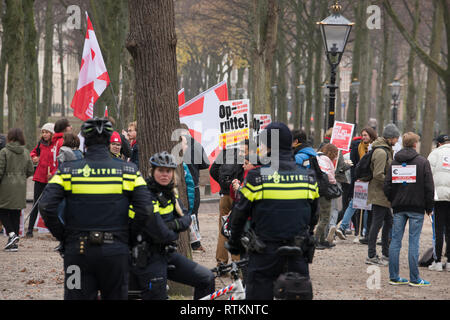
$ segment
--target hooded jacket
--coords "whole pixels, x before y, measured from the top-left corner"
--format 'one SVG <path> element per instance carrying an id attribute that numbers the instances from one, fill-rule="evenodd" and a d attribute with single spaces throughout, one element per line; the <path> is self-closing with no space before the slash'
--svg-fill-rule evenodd
<path id="1" fill-rule="evenodd" d="M 387 172 L 384 184 L 384 192 L 389 201 L 391 202 L 394 213 L 403 212 L 415 212 L 424 214 L 425 212 L 431 212 L 433 208 L 434 186 L 433 177 L 429 161 L 417 153 L 415 149 L 411 148 L 404 148 L 397 152 Z M 416 166 L 416 183 L 392 183 L 392 166 L 403 164 Z"/>
<path id="2" fill-rule="evenodd" d="M 26 207 L 26 182 L 27 178 L 33 175 L 34 169 L 28 150 L 17 142 L 12 142 L 7 144 L 5 148 L 0 151 L 0 208 L 7 209 L 13 209 L 18 210 Z"/>
<path id="3" fill-rule="evenodd" d="M 438 148 L 434 149 L 428 157 L 433 175 L 437 197 L 436 201 L 450 201 L 450 144 L 444 144 Z"/>
<path id="4" fill-rule="evenodd" d="M 295 161 L 298 167 L 310 168 L 308 167 L 310 167 L 309 163 L 305 163 L 305 161 L 309 159 L 310 157 L 317 156 L 317 154 L 314 149 L 307 144 L 306 143 L 302 144 L 294 149 L 294 155 Z"/>
<path id="5" fill-rule="evenodd" d="M 383 191 L 384 182 L 386 177 L 386 174 L 393 159 L 393 151 L 391 146 L 387 142 L 385 138 L 379 137 L 374 141 L 372 145 L 372 149 L 378 147 L 373 153 L 371 161 L 371 167 L 373 174 L 373 179 L 369 181 L 368 194 L 368 204 L 371 204 L 389 208 L 391 207 L 391 204 L 385 195 Z"/>

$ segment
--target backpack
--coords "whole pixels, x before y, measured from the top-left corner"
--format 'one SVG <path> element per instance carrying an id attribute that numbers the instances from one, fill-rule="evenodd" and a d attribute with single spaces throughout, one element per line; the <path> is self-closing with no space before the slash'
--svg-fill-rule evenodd
<path id="1" fill-rule="evenodd" d="M 355 168 L 355 180 L 368 181 L 369 181 L 373 179 L 373 174 L 371 166 L 372 158 L 373 153 L 375 149 L 381 148 L 385 150 L 386 152 L 386 161 L 387 163 L 389 159 L 388 150 L 386 147 L 379 146 L 381 147 L 376 147 L 372 149 L 362 157 L 358 163 Z"/>
<path id="2" fill-rule="evenodd" d="M 327 174 L 321 170 L 316 157 L 314 156 L 309 158 L 310 167 L 315 173 L 316 179 L 318 186 L 319 192 L 319 196 L 324 197 L 329 200 L 340 197 L 342 194 L 342 189 L 340 189 L 338 185 L 330 184 Z"/>

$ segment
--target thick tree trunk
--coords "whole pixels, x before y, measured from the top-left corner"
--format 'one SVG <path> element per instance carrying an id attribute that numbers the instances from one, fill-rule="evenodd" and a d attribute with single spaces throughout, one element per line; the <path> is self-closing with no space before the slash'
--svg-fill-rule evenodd
<path id="1" fill-rule="evenodd" d="M 24 128 L 25 83 L 24 74 L 25 70 L 24 51 L 24 15 L 22 5 L 17 1 L 8 0 L 6 3 L 6 13 L 8 26 L 7 30 L 15 30 L 8 35 L 8 46 L 13 49 L 9 51 L 8 58 L 8 83 L 7 87 L 8 103 L 8 124 L 9 128 L 17 127 Z"/>
<path id="2" fill-rule="evenodd" d="M 365 11 L 367 7 L 367 0 L 358 1 L 358 5 L 355 9 L 356 20 L 355 31 L 355 41 L 353 47 L 352 66 L 352 70 L 351 81 L 358 79 L 360 80 L 361 53 L 364 52 L 364 47 L 365 39 L 367 36 L 367 29 L 365 25 L 366 14 Z M 355 93 L 350 95 L 348 106 L 347 117 L 347 122 L 356 124 L 357 122 L 358 94 Z"/>
<path id="3" fill-rule="evenodd" d="M 54 32 L 53 17 L 53 0 L 47 0 L 46 14 L 45 23 L 45 46 L 44 59 L 43 86 L 43 93 L 39 125 L 41 127 L 47 122 L 49 113 L 51 109 L 52 102 L 52 98 L 53 90 L 52 91 L 53 83 L 53 36 Z"/>
<path id="4" fill-rule="evenodd" d="M 26 102 L 24 108 L 24 120 L 25 124 L 24 128 L 24 132 L 26 140 L 26 147 L 30 150 L 35 146 L 36 140 L 36 130 L 37 102 L 37 76 L 35 72 L 37 65 L 36 47 L 37 45 L 37 35 L 35 27 L 33 4 L 34 4 L 34 0 L 24 0 L 23 3 L 24 16 L 25 40 L 24 54 L 25 62 L 25 98 Z"/>
<path id="5" fill-rule="evenodd" d="M 414 77 L 415 59 L 415 51 L 411 47 L 408 62 L 408 81 L 407 94 L 405 104 L 406 114 L 405 121 L 403 129 L 404 132 L 414 131 L 414 120 L 415 122 L 417 117 L 416 98 L 416 90 Z M 418 31 L 420 15 L 419 6 L 419 2 L 420 1 L 416 0 L 414 8 L 415 16 L 414 16 L 412 36 L 415 41 Z"/>
<path id="6" fill-rule="evenodd" d="M 172 0 L 134 0 L 129 2 L 130 31 L 127 41 L 127 48 L 130 52 L 134 60 L 136 86 L 137 118 L 140 168 L 144 176 L 148 175 L 150 167 L 148 160 L 152 154 L 166 150 L 170 152 L 176 142 L 171 140 L 172 131 L 180 127 L 177 98 L 177 75 L 176 46 L 177 40 L 175 32 L 174 5 Z M 180 252 L 190 258 L 190 246 L 187 235 L 183 234 L 178 242 Z M 191 295 L 191 289 L 187 287 L 173 284 L 169 284 L 173 294 Z M 184 179 L 179 179 L 178 183 L 181 199 L 185 201 L 186 197 Z M 184 169 L 180 166 L 178 172 L 179 177 L 184 177 Z"/>
<path id="7" fill-rule="evenodd" d="M 6 81 L 6 71 L 8 51 L 7 42 L 8 44 L 7 38 L 8 34 L 7 28 L 7 24 L 5 21 L 5 16 L 2 19 L 3 28 L 4 32 L 2 38 L 1 54 L 0 61 L 0 132 L 4 132 L 4 92 Z"/>
<path id="8" fill-rule="evenodd" d="M 425 107 L 422 126 L 422 135 L 420 153 L 427 158 L 432 149 L 432 144 L 434 129 L 434 124 L 436 115 L 437 99 L 437 93 L 438 75 L 432 68 L 428 68 L 425 96 Z M 434 3 L 434 9 L 433 24 L 431 36 L 430 53 L 430 57 L 434 60 L 439 62 L 440 50 L 441 51 L 443 27 L 444 24 L 442 12 L 439 8 L 439 3 L 435 0 Z"/>
<path id="9" fill-rule="evenodd" d="M 378 97 L 377 106 L 377 124 L 378 134 L 381 135 L 384 125 L 385 119 L 389 119 L 389 114 L 385 114 L 390 111 L 390 100 L 388 96 L 389 69 L 389 56 L 390 36 L 390 32 L 384 32 L 383 43 L 382 55 L 381 78 L 381 89 L 380 93 Z M 388 30 L 387 23 L 387 19 L 385 19 L 385 23 L 384 30 Z"/>
<path id="10" fill-rule="evenodd" d="M 273 117 L 273 109 L 270 105 L 271 97 L 271 89 L 272 69 L 274 58 L 277 35 L 277 29 L 279 10 L 277 1 L 273 0 L 253 0 L 253 28 L 252 51 L 252 67 L 253 105 L 255 113 L 271 113 Z"/>

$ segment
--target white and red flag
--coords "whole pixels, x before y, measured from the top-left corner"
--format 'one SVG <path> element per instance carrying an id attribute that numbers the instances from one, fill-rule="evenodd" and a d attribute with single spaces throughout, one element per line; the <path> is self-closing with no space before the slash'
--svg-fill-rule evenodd
<path id="1" fill-rule="evenodd" d="M 72 101 L 71 107 L 74 111 L 74 116 L 75 116 L 84 121 L 93 117 L 93 108 L 97 100 L 111 82 L 104 62 L 96 36 L 91 22 L 86 11 L 87 21 L 87 29 L 78 82 L 77 90 Z"/>
<path id="2" fill-rule="evenodd" d="M 208 157 L 210 163 L 212 164 L 221 151 L 219 144 L 219 138 L 220 134 L 219 127 L 219 107 L 222 101 L 228 101 L 228 90 L 226 81 L 223 81 L 218 84 L 198 95 L 179 107 L 179 112 L 180 122 L 184 123 L 188 126 L 191 136 L 202 145 Z M 219 191 L 220 187 L 217 182 L 210 178 L 211 190 L 214 194 Z"/>

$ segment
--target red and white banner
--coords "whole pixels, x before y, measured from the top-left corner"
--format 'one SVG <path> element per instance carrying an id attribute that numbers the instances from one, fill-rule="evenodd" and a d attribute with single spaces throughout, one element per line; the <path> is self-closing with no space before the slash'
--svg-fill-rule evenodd
<path id="1" fill-rule="evenodd" d="M 212 164 L 220 152 L 219 141 L 219 129 L 218 120 L 219 108 L 222 101 L 228 101 L 228 91 L 226 81 L 223 81 L 218 84 L 193 98 L 179 107 L 180 122 L 184 123 L 188 126 L 191 136 L 202 145 L 206 153 L 211 164 Z M 220 190 L 220 186 L 211 177 L 210 181 L 211 185 L 211 190 L 214 194 Z"/>
<path id="2" fill-rule="evenodd" d="M 84 121 L 93 117 L 93 108 L 99 97 L 110 83 L 110 79 L 104 62 L 96 36 L 91 22 L 86 11 L 87 23 L 87 29 L 83 52 L 79 76 L 77 89 L 71 104 L 71 108 L 74 109 L 74 116 Z"/>
<path id="3" fill-rule="evenodd" d="M 253 114 L 253 137 L 257 137 L 268 125 L 272 122 L 270 114 Z"/>
<path id="4" fill-rule="evenodd" d="M 335 121 L 333 128 L 332 134 L 331 138 L 330 143 L 336 146 L 339 150 L 348 151 L 349 151 L 352 139 L 353 133 L 353 132 L 355 125 L 350 123 Z"/>
<path id="5" fill-rule="evenodd" d="M 183 87 L 178 93 L 178 105 L 181 106 L 185 103 L 185 92 Z"/>

